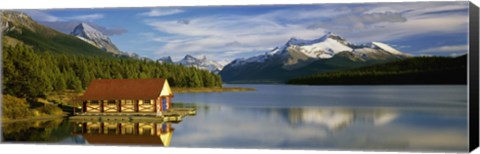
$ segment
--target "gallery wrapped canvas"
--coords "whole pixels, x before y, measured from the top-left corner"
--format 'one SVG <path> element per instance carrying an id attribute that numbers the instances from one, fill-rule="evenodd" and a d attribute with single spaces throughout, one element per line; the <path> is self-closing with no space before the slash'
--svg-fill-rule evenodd
<path id="1" fill-rule="evenodd" d="M 2 143 L 163 147 L 207 148 L 276 149 L 423 152 L 468 152 L 478 147 L 478 75 L 478 7 L 467 1 L 348 3 L 211 6 L 192 6 L 72 9 L 1 9 L 2 80 L 1 129 Z"/>

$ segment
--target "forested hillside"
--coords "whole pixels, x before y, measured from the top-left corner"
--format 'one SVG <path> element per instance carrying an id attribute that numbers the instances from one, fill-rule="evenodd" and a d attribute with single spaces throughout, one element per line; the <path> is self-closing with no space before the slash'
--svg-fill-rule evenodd
<path id="1" fill-rule="evenodd" d="M 56 91 L 62 91 L 66 89 L 70 89 L 80 91 L 86 88 L 93 79 L 124 78 L 167 78 L 171 86 L 176 87 L 221 87 L 221 80 L 220 76 L 209 72 L 208 71 L 171 64 L 161 64 L 151 61 L 126 58 L 108 58 L 101 56 L 89 56 L 75 55 L 57 54 L 46 51 L 46 52 L 36 51 L 28 46 L 20 45 L 14 47 L 8 46 L 3 46 L 3 93 L 22 98 L 30 98 L 43 97 L 46 93 Z"/>
<path id="2" fill-rule="evenodd" d="M 355 69 L 342 71 L 329 72 L 321 73 L 310 76 L 292 79 L 287 82 L 289 84 L 325 85 L 352 85 L 359 84 L 363 85 L 376 84 L 467 84 L 467 55 L 454 58 L 446 57 L 418 57 L 392 62 Z"/>

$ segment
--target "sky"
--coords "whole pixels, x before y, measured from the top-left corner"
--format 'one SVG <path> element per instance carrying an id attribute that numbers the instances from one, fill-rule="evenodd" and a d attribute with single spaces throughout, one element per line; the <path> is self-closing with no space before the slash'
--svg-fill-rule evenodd
<path id="1" fill-rule="evenodd" d="M 292 37 L 303 39 L 316 39 L 328 32 L 333 32 L 353 43 L 360 44 L 377 41 L 386 43 L 399 50 L 416 56 L 425 55 L 454 56 L 467 53 L 468 47 L 468 2 L 464 1 L 450 2 L 357 3 L 345 4 L 278 5 L 220 6 L 137 8 L 56 9 L 48 10 L 23 10 L 35 20 L 65 33 L 73 29 L 76 23 L 87 22 L 94 24 L 104 33 L 108 35 L 114 44 L 122 51 L 137 53 L 141 56 L 156 59 L 166 56 L 171 56 L 175 62 L 188 54 L 199 57 L 204 56 L 210 59 L 226 63 L 237 58 L 246 58 L 264 53 L 278 46 L 282 46 Z"/>

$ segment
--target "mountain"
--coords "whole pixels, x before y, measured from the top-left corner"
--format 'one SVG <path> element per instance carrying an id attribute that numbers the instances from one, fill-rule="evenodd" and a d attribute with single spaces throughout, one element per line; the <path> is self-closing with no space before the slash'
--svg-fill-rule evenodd
<path id="1" fill-rule="evenodd" d="M 177 62 L 174 63 L 186 66 L 195 67 L 201 69 L 208 70 L 211 72 L 218 73 L 223 69 L 223 65 L 222 65 L 215 61 L 207 59 L 205 56 L 202 58 L 197 58 L 190 55 L 186 55 L 184 58 Z M 171 58 L 170 59 L 171 61 Z"/>
<path id="2" fill-rule="evenodd" d="M 24 13 L 12 11 L 2 11 L 1 14 L 2 18 L 1 22 L 1 29 L 3 34 L 2 38 L 2 42 L 3 46 L 8 46 L 23 45 L 28 46 L 40 51 L 47 51 L 55 53 L 65 54 L 86 55 L 110 55 L 92 45 L 81 40 L 76 37 L 59 32 L 52 29 L 44 26 L 36 22 L 30 17 Z"/>
<path id="3" fill-rule="evenodd" d="M 88 23 L 82 22 L 74 28 L 74 29 L 71 33 L 71 35 L 75 36 L 86 42 L 91 44 L 107 52 L 115 54 L 123 54 L 111 41 L 109 37 L 105 35 L 98 30 L 94 28 L 90 25 Z"/>
<path id="4" fill-rule="evenodd" d="M 71 21 L 37 21 L 38 23 L 51 28 L 55 30 L 69 35 L 72 31 L 77 26 L 83 22 L 85 22 L 86 21 L 69 20 Z M 128 31 L 127 30 L 122 28 L 110 28 L 104 27 L 93 22 L 86 22 L 89 25 L 99 31 L 103 34 L 108 36 L 119 35 L 124 33 Z"/>
<path id="5" fill-rule="evenodd" d="M 162 57 L 158 59 L 157 60 L 158 63 L 168 63 L 169 64 L 174 63 L 171 57 L 169 56 L 165 56 L 167 57 Z"/>
<path id="6" fill-rule="evenodd" d="M 394 60 L 410 57 L 408 54 L 403 53 L 384 43 L 378 42 L 373 42 L 359 45 L 348 42 L 346 39 L 333 33 L 329 33 L 317 39 L 311 40 L 307 40 L 292 38 L 283 45 L 275 48 L 269 51 L 264 54 L 244 59 L 237 59 L 226 65 L 220 73 L 224 81 L 231 82 L 283 82 L 291 78 L 308 75 L 319 72 L 353 68 Z"/>

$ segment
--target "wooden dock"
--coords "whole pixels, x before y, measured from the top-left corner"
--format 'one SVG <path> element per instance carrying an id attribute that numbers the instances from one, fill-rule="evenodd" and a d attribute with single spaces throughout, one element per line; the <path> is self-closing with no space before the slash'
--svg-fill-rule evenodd
<path id="1" fill-rule="evenodd" d="M 102 112 L 104 113 L 76 113 L 75 116 L 70 117 L 70 120 L 82 122 L 83 121 L 87 122 L 87 121 L 110 122 L 179 122 L 183 120 L 187 116 L 192 116 L 196 115 L 196 108 L 173 108 L 167 111 L 163 111 L 159 116 L 157 113 L 128 112 L 124 112 L 118 113 L 116 112 L 108 113 Z"/>

